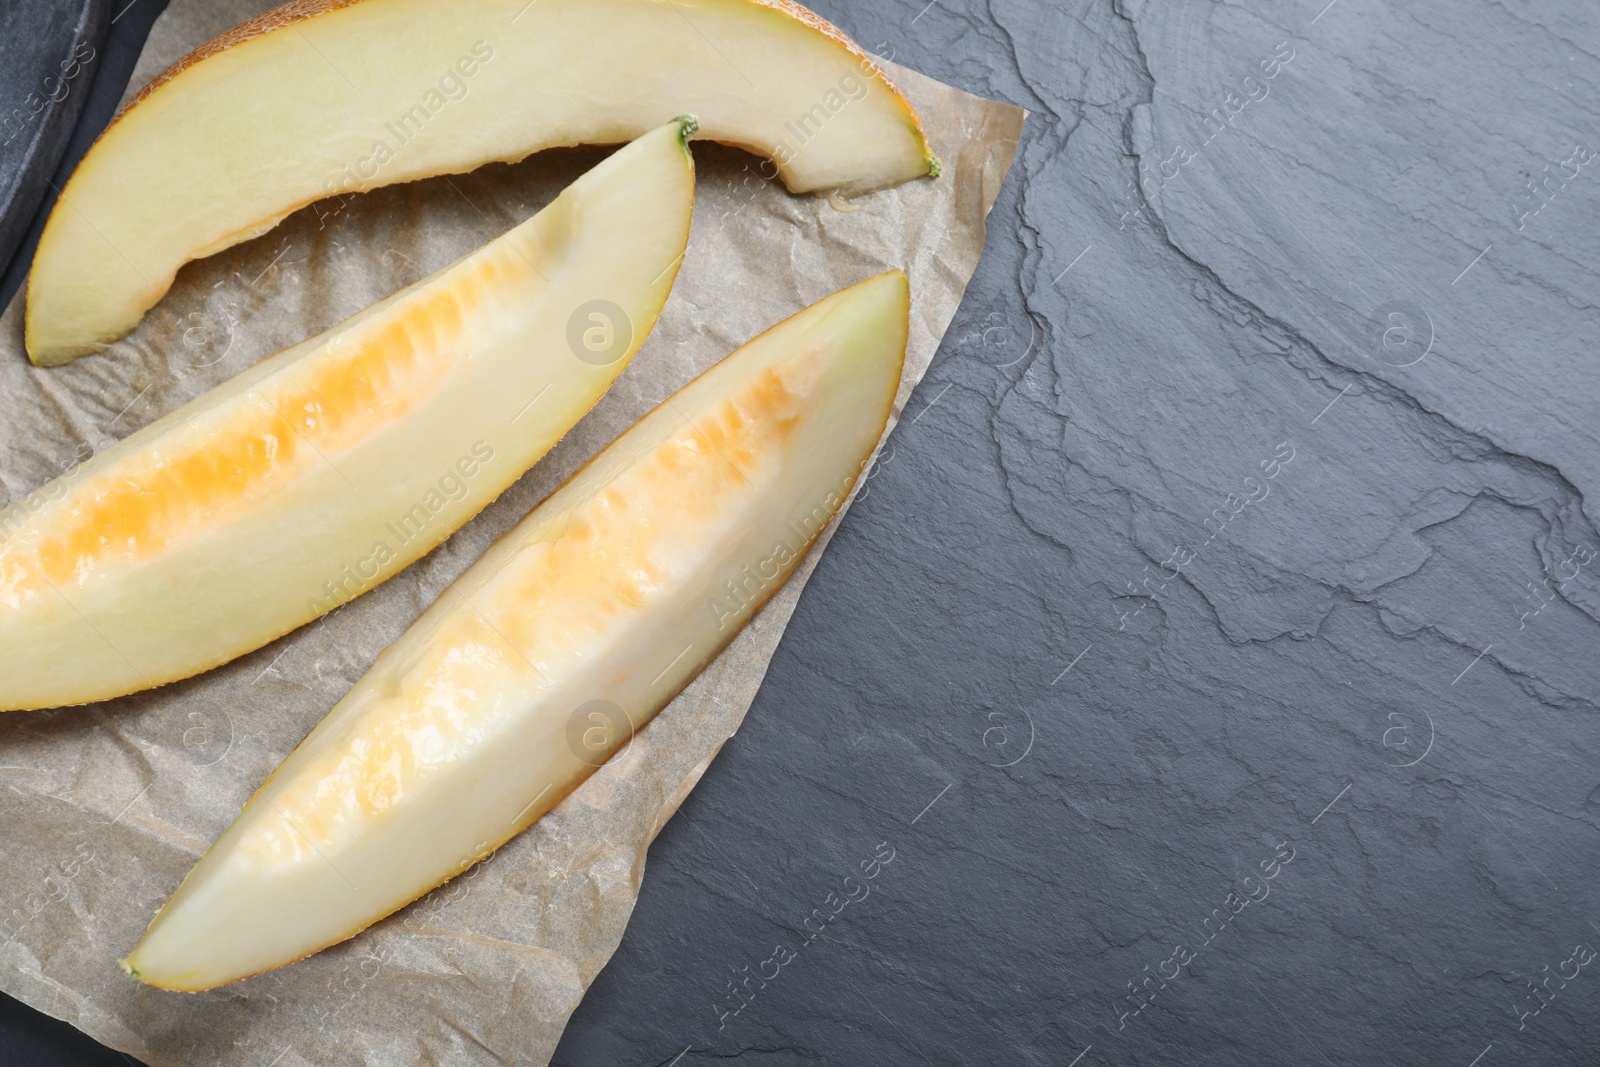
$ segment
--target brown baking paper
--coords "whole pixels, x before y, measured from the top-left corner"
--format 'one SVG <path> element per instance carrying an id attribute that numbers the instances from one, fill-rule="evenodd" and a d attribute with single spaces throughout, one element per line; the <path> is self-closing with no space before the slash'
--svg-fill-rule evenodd
<path id="1" fill-rule="evenodd" d="M 1024 113 L 896 67 L 889 71 L 919 110 L 945 173 L 844 204 L 787 194 L 750 154 L 696 142 L 699 182 L 690 250 L 659 325 L 620 381 L 554 451 L 477 518 L 412 568 L 327 617 L 225 667 L 188 681 L 91 707 L 0 715 L 0 989 L 155 1067 L 200 1064 L 300 1067 L 306 1064 L 545 1064 L 585 990 L 618 945 L 637 896 L 649 844 L 744 718 L 820 547 L 734 642 L 620 754 L 532 828 L 452 883 L 343 944 L 287 967 L 198 996 L 158 991 L 123 975 L 119 963 L 187 872 L 265 778 L 373 661 L 465 567 L 588 457 L 686 381 L 755 334 L 835 290 L 893 266 L 908 270 L 913 294 L 910 340 L 897 417 L 951 321 L 983 246 L 985 216 L 1013 159 Z M 20 295 L 0 319 L 0 489 L 10 501 L 273 352 L 312 335 L 467 253 L 532 214 L 607 152 L 578 148 L 311 206 L 262 237 L 190 266 L 138 329 L 104 354 L 42 372 L 24 358 Z M 154 27 L 130 92 L 191 48 L 271 5 L 260 0 L 175 0 Z"/>

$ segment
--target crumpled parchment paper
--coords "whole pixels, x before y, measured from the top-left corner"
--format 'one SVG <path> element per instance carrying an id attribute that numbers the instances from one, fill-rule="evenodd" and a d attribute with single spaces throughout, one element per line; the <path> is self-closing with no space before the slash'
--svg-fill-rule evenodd
<path id="1" fill-rule="evenodd" d="M 85 708 L 0 715 L 0 989 L 155 1067 L 201 1064 L 301 1067 L 306 1064 L 545 1064 L 586 988 L 619 944 L 643 877 L 647 847 L 743 719 L 821 546 L 713 665 L 615 758 L 534 827 L 461 877 L 346 943 L 271 973 L 195 996 L 152 990 L 118 969 L 158 908 L 267 775 L 415 617 L 490 544 L 582 462 L 687 380 L 758 332 L 831 292 L 894 265 L 908 270 L 914 291 L 910 343 L 896 417 L 929 364 L 977 263 L 987 214 L 1014 156 L 1024 112 L 885 64 L 920 112 L 945 174 L 843 204 L 792 195 L 764 177 L 758 157 L 696 142 L 699 184 L 690 250 L 660 324 L 620 381 L 550 455 L 458 534 L 401 575 L 321 620 L 227 666 L 183 683 Z M 9 502 L 267 355 L 316 333 L 477 247 L 532 214 L 609 150 L 574 149 L 311 206 L 260 238 L 188 267 L 137 331 L 104 353 L 49 372 L 31 368 L 23 354 L 21 294 L 0 319 L 0 491 Z M 175 0 L 154 28 L 128 94 L 189 49 L 272 5 L 264 0 Z"/>

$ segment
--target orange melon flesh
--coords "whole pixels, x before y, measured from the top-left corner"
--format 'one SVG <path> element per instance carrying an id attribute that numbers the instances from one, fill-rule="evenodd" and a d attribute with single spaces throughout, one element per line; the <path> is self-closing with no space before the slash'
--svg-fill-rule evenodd
<path id="1" fill-rule="evenodd" d="M 97 701 L 190 676 L 249 652 L 374 587 L 425 554 L 498 495 L 562 437 L 625 368 L 664 305 L 686 246 L 693 203 L 693 163 L 685 142 L 693 121 L 685 118 L 651 132 L 602 162 L 534 217 L 476 252 L 319 336 L 278 354 L 128 438 L 0 514 L 0 710 L 35 708 Z M 627 322 L 607 323 L 617 310 L 593 311 L 597 299 L 609 300 Z"/>
<path id="2" fill-rule="evenodd" d="M 180 886 L 123 966 L 146 983 L 175 990 L 203 990 L 282 965 L 343 940 L 434 888 L 525 829 L 572 791 L 699 673 L 780 586 L 845 499 L 883 432 L 901 374 L 910 304 L 906 277 L 894 270 L 834 294 L 741 347 L 622 435 L 491 548 L 394 644 L 276 771 Z"/>
<path id="3" fill-rule="evenodd" d="M 132 328 L 166 292 L 180 266 L 267 231 L 288 214 L 319 199 L 520 158 L 551 146 L 628 141 L 683 110 L 698 114 L 706 137 L 765 154 L 791 190 L 868 190 L 939 172 L 915 112 L 869 57 L 827 23 L 787 0 L 302 0 L 276 9 L 205 46 L 163 74 L 113 122 L 76 168 L 46 226 L 30 274 L 26 312 L 26 348 L 36 365 L 54 365 L 103 348 Z"/>

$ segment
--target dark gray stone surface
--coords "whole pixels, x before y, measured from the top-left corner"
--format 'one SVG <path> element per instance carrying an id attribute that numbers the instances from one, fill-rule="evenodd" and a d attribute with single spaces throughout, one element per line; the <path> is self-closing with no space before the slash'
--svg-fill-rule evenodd
<path id="1" fill-rule="evenodd" d="M 621 948 L 573 1017 L 556 1064 L 685 1066 L 735 1058 L 766 1064 L 1335 1065 L 1590 1065 L 1600 1016 L 1599 768 L 1597 483 L 1596 233 L 1600 10 L 1574 0 L 1218 3 L 1211 0 L 813 3 L 869 47 L 943 80 L 1031 108 L 1023 151 L 992 216 L 988 250 L 947 343 L 809 586 L 749 718 L 654 845 L 641 899 Z"/>
<path id="2" fill-rule="evenodd" d="M 65 184 L 73 169 L 114 115 L 153 23 L 166 7 L 167 0 L 118 0 L 92 70 L 81 73 L 73 91 L 83 88 L 82 110 L 61 158 L 17 250 L 7 266 L 5 257 L 0 255 L 0 308 L 7 306 L 23 282 L 44 225 L 56 199 L 56 190 Z"/>
<path id="3" fill-rule="evenodd" d="M 1600 964 L 1581 965 L 1600 940 L 1597 612 L 1600 607 L 1595 289 L 1600 166 L 1588 166 L 1600 77 L 1600 14 L 1591 4 L 1468 0 L 1233 3 L 998 0 L 978 5 L 817 2 L 820 11 L 900 63 L 1034 111 L 964 310 L 872 480 L 813 578 L 749 719 L 654 846 L 641 900 L 622 947 L 574 1017 L 555 1063 L 689 1065 L 737 1056 L 765 1064 L 1591 1064 L 1600 1008 Z M 869 883 L 858 868 L 883 841 L 895 856 Z"/>
<path id="4" fill-rule="evenodd" d="M 0 263 L 9 262 L 21 242 L 73 132 L 99 60 L 111 14 L 111 0 L 8 0 L 0 6 L 0 46 L 4 61 L 0 65 Z"/>

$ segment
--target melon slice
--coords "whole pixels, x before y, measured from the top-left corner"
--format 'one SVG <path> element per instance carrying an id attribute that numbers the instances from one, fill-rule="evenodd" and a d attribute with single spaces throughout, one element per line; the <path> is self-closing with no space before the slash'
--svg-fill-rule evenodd
<path id="1" fill-rule="evenodd" d="M 679 392 L 611 444 L 487 552 L 399 639 L 283 763 L 179 887 L 123 967 L 147 983 L 172 990 L 199 991 L 283 965 L 347 938 L 449 879 L 529 826 L 580 784 L 697 675 L 781 585 L 844 501 L 882 434 L 900 380 L 910 301 L 906 277 L 894 270 L 835 294 L 752 340 Z"/>
<path id="2" fill-rule="evenodd" d="M 128 331 L 164 295 L 181 265 L 263 233 L 293 211 L 319 199 L 520 158 L 551 146 L 626 141 L 684 111 L 697 113 L 704 136 L 770 156 L 790 190 L 865 191 L 938 171 L 914 110 L 867 56 L 828 23 L 786 0 L 296 0 L 205 45 L 160 76 L 112 123 L 76 169 L 43 233 L 28 284 L 26 347 L 35 364 L 52 365 L 98 350 Z"/>
<path id="3" fill-rule="evenodd" d="M 686 248 L 695 188 L 687 118 L 653 131 L 603 161 L 532 218 L 480 250 L 311 340 L 277 354 L 105 451 L 0 514 L 0 710 L 84 704 L 197 674 L 261 646 L 384 581 L 443 541 L 544 455 L 609 387 L 655 324 Z"/>

